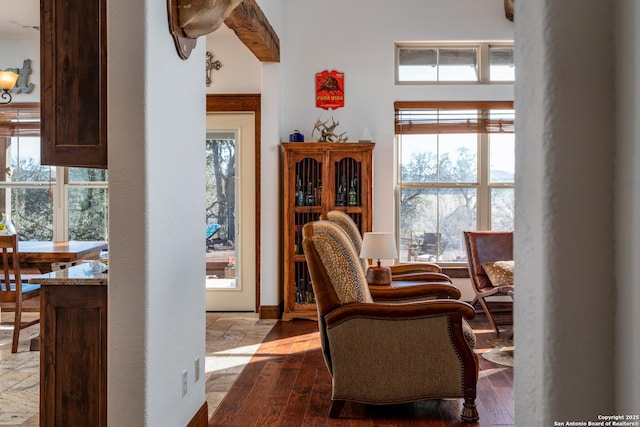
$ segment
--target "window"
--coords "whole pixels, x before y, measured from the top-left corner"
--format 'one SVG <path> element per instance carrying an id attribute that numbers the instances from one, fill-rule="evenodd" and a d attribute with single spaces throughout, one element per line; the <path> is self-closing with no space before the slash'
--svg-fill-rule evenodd
<path id="1" fill-rule="evenodd" d="M 66 225 L 68 240 L 79 240 L 83 241 L 98 240 L 108 240 L 108 196 L 107 171 L 102 169 L 78 168 L 57 168 L 62 176 L 67 176 L 63 187 L 65 195 L 66 215 L 64 223 Z"/>
<path id="2" fill-rule="evenodd" d="M 513 229 L 515 164 L 514 116 L 513 102 L 397 102 L 395 122 L 399 164 L 398 170 L 400 262 L 423 261 L 452 263 L 467 261 L 461 233 L 466 230 L 487 229 Z"/>
<path id="3" fill-rule="evenodd" d="M 0 156 L 3 166 L 0 170 L 0 212 L 4 213 L 15 224 L 20 240 L 108 240 L 108 204 L 107 171 L 99 169 L 54 167 L 40 165 L 39 106 L 36 105 L 14 114 L 13 110 L 6 115 L 0 118 Z"/>
<path id="4" fill-rule="evenodd" d="M 396 44 L 396 83 L 420 84 L 444 82 L 477 83 L 500 82 L 514 82 L 515 72 L 513 57 L 513 44 L 497 43 L 479 43 L 416 44 Z"/>

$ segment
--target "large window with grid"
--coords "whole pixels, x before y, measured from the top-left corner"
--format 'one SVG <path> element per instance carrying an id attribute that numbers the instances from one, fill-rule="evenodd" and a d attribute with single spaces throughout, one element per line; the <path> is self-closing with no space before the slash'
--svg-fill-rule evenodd
<path id="1" fill-rule="evenodd" d="M 108 240 L 108 194 L 107 171 L 102 169 L 54 167 L 40 165 L 39 108 L 38 104 L 24 108 L 5 109 L 0 116 L 0 160 L 3 166 L 0 170 L 0 214 L 14 223 L 18 235 L 21 240 L 70 241 Z"/>
<path id="2" fill-rule="evenodd" d="M 466 263 L 462 232 L 467 230 L 488 229 L 513 230 L 515 162 L 514 115 L 513 102 L 395 102 L 395 129 L 398 153 L 398 231 L 401 262 L 429 261 L 443 263 Z"/>

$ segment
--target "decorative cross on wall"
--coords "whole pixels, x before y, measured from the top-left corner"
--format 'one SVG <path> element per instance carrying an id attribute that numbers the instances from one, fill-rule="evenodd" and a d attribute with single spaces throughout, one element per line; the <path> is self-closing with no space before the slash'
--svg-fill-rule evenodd
<path id="1" fill-rule="evenodd" d="M 218 70 L 223 66 L 219 60 L 213 60 L 214 56 L 211 52 L 207 51 L 206 54 L 206 85 L 207 87 L 211 85 L 212 81 L 211 76 L 211 72 L 213 69 Z"/>

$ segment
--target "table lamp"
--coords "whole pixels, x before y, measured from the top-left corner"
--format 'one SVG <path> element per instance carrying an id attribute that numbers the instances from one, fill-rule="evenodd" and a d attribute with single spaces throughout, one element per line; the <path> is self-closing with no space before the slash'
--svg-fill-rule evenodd
<path id="1" fill-rule="evenodd" d="M 397 258 L 396 244 L 393 233 L 385 232 L 365 232 L 360 254 L 360 258 L 365 259 L 377 259 L 377 265 L 370 267 L 367 271 L 367 282 L 371 285 L 390 285 L 391 281 L 391 271 L 389 267 L 381 266 L 380 259 L 393 259 Z"/>

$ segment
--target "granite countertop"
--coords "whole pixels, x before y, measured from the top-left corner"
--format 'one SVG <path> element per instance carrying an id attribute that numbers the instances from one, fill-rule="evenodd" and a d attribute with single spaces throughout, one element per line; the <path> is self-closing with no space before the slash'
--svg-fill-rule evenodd
<path id="1" fill-rule="evenodd" d="M 44 285 L 107 285 L 108 281 L 108 274 L 104 265 L 100 264 L 102 272 L 94 271 L 93 266 L 93 262 L 82 262 L 80 264 L 56 271 L 29 278 L 29 283 Z"/>

